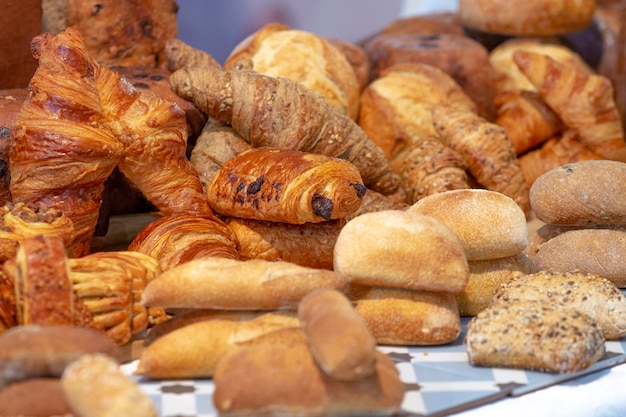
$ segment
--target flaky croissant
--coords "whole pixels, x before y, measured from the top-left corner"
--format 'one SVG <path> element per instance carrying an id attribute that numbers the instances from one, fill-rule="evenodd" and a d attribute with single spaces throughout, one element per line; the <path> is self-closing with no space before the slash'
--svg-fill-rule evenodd
<path id="1" fill-rule="evenodd" d="M 10 189 L 14 202 L 39 203 L 61 210 L 74 223 L 75 235 L 68 248 L 69 256 L 80 256 L 88 253 L 98 217 L 105 181 L 123 155 L 123 145 L 104 127 L 99 94 L 95 81 L 96 65 L 89 57 L 80 33 L 71 27 L 55 36 L 48 33 L 35 37 L 31 45 L 34 57 L 40 62 L 29 84 L 29 95 L 23 104 L 17 119 L 11 143 L 9 165 L 11 178 Z"/>
<path id="2" fill-rule="evenodd" d="M 235 217 L 298 224 L 343 218 L 355 212 L 359 207 L 366 190 L 358 170 L 350 163 L 341 159 L 323 155 L 292 150 L 263 147 L 248 150 L 231 159 L 224 164 L 207 188 L 208 200 L 214 210 L 221 215 Z"/>

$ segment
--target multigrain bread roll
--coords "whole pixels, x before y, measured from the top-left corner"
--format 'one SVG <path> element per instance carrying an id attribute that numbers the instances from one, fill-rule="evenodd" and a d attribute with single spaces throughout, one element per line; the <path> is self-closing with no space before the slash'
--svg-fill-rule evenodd
<path id="1" fill-rule="evenodd" d="M 379 344 L 396 345 L 439 345 L 449 343 L 457 339 L 461 331 L 461 321 L 454 293 L 428 291 L 408 290 L 400 288 L 361 286 L 353 284 L 347 289 L 347 294 L 354 303 L 356 311 L 363 317 L 376 340 Z"/>
<path id="2" fill-rule="evenodd" d="M 626 224 L 626 163 L 617 161 L 605 160 L 588 160 L 564 165 L 547 172 L 536 180 L 531 186 L 529 196 L 534 213 L 538 219 L 548 224 L 558 225 L 579 226 Z"/>
<path id="3" fill-rule="evenodd" d="M 242 261 L 224 258 L 211 257 L 193 260 L 164 272 L 147 284 L 142 295 L 142 304 L 149 306 L 159 306 L 169 309 L 190 309 L 205 308 L 255 310 L 295 309 L 302 298 L 312 290 L 321 288 L 342 290 L 348 284 L 348 277 L 335 271 L 304 267 L 285 261 L 268 261 L 257 259 Z"/>
<path id="4" fill-rule="evenodd" d="M 81 356 L 90 353 L 103 353 L 119 360 L 121 359 L 121 352 L 118 346 L 110 339 L 102 333 L 92 329 L 73 326 L 46 326 L 30 325 L 28 326 L 16 326 L 4 332 L 0 337 L 0 388 L 14 382 L 35 377 L 60 377 L 67 365 Z"/>
<path id="5" fill-rule="evenodd" d="M 532 274 L 521 275 L 501 286 L 492 300 L 491 305 L 512 304 L 522 301 L 533 301 L 541 304 L 561 306 L 574 309 L 588 315 L 597 322 L 606 339 L 618 339 L 626 334 L 626 298 L 616 286 L 608 280 L 597 275 L 578 273 L 540 271 Z"/>
<path id="6" fill-rule="evenodd" d="M 473 261 L 468 261 L 470 273 L 468 284 L 463 291 L 455 294 L 458 306 L 460 316 L 474 316 L 484 309 L 488 307 L 492 299 L 500 287 L 511 280 L 516 276 L 535 272 L 535 267 L 525 254 L 520 253 L 512 256 L 501 258 Z"/>
<path id="7" fill-rule="evenodd" d="M 513 256 L 521 252 L 528 246 L 528 228 L 525 214 L 518 204 L 511 198 L 499 192 L 476 188 L 454 190 L 435 194 L 425 197 L 413 204 L 407 211 L 433 217 L 446 225 L 459 237 L 463 245 L 468 261 L 476 261 Z"/>
<path id="8" fill-rule="evenodd" d="M 0 391 L 0 415 L 5 416 L 21 416 L 38 417 L 61 416 L 69 416 L 72 412 L 66 400 L 65 395 L 60 382 L 59 378 L 33 378 L 13 383 Z"/>
<path id="9" fill-rule="evenodd" d="M 146 395 L 135 381 L 123 373 L 116 361 L 104 354 L 85 354 L 67 366 L 61 377 L 61 382 L 65 396 L 72 410 L 82 417 L 111 417 L 118 416 L 157 417 L 158 413 L 155 405 L 150 397 Z"/>
<path id="10" fill-rule="evenodd" d="M 577 372 L 587 368 L 599 360 L 605 354 L 605 340 L 602 332 L 596 321 L 585 314 L 574 309 L 530 301 L 517 301 L 513 303 L 492 306 L 482 311 L 468 323 L 465 342 L 470 364 L 477 366 L 518 368 L 558 373 Z"/>
<path id="11" fill-rule="evenodd" d="M 458 5 L 461 22 L 467 27 L 485 32 L 506 35 L 520 35 L 524 36 L 535 35 L 543 36 L 558 35 L 584 30 L 591 22 L 595 9 L 595 0 L 520 0 L 510 1 L 505 4 L 496 0 L 461 0 Z"/>
<path id="12" fill-rule="evenodd" d="M 349 221 L 340 232 L 334 247 L 334 267 L 337 272 L 350 277 L 352 282 L 364 285 L 381 286 L 421 290 L 457 292 L 463 289 L 467 283 L 469 272 L 463 244 L 451 229 L 435 218 L 417 213 L 397 210 L 384 210 L 358 216 Z"/>
<path id="13" fill-rule="evenodd" d="M 558 235 L 541 245 L 533 259 L 537 269 L 554 272 L 576 272 L 597 275 L 607 279 L 620 288 L 626 288 L 626 230 L 592 228 L 588 229 L 579 229 L 567 231 Z"/>
<path id="14" fill-rule="evenodd" d="M 213 397 L 215 406 L 221 416 L 228 417 L 294 415 L 306 417 L 311 416 L 356 416 L 389 415 L 399 411 L 405 392 L 404 385 L 399 377 L 399 373 L 391 359 L 382 353 L 377 352 L 376 369 L 373 374 L 358 381 L 340 381 L 325 374 L 316 364 L 310 352 L 305 344 L 287 346 L 259 346 L 241 349 L 224 358 L 219 364 L 214 377 L 215 389 Z"/>
<path id="15" fill-rule="evenodd" d="M 310 293 L 301 300 L 298 306 L 298 316 L 311 353 L 317 363 L 324 372 L 333 378 L 348 381 L 359 380 L 372 374 L 375 370 L 376 358 L 376 341 L 369 329 L 365 320 L 358 313 L 345 295 L 337 290 L 318 290 Z"/>

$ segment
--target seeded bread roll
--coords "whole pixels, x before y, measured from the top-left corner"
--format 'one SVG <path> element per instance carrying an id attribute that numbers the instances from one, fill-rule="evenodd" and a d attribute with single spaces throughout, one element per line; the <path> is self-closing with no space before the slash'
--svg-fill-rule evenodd
<path id="1" fill-rule="evenodd" d="M 534 301 L 546 305 L 555 305 L 574 309 L 588 315 L 597 322 L 606 339 L 617 339 L 626 335 L 626 298 L 616 286 L 608 280 L 597 275 L 565 272 L 554 272 L 541 271 L 531 274 L 518 276 L 500 288 L 492 300 L 491 305 L 512 304 L 522 301 Z"/>
<path id="2" fill-rule="evenodd" d="M 457 292 L 463 289 L 467 283 L 469 271 L 462 243 L 451 229 L 435 218 L 417 213 L 397 210 L 385 210 L 377 212 L 367 213 L 354 218 L 347 223 L 340 232 L 334 247 L 334 269 L 339 273 L 350 277 L 351 281 L 362 285 L 381 286 L 419 290 Z"/>
<path id="3" fill-rule="evenodd" d="M 626 224 L 626 163 L 612 160 L 588 160 L 564 165 L 547 172 L 537 179 L 531 186 L 529 196 L 532 208 L 537 218 L 548 224 L 559 225 L 580 226 Z"/>
<path id="4" fill-rule="evenodd" d="M 602 332 L 597 323 L 588 316 L 572 308 L 567 308 L 530 301 L 517 301 L 513 303 L 492 306 L 482 311 L 468 323 L 465 342 L 470 364 L 478 366 L 518 368 L 559 373 L 576 372 L 586 369 L 601 358 L 605 352 L 605 340 Z"/>
<path id="5" fill-rule="evenodd" d="M 475 261 L 500 258 L 516 255 L 526 249 L 528 242 L 528 228 L 525 214 L 517 203 L 512 199 L 504 194 L 488 190 L 475 188 L 454 190 L 438 193 L 425 197 L 413 204 L 408 211 L 433 217 L 445 224 L 456 233 L 463 244 L 468 261 Z"/>

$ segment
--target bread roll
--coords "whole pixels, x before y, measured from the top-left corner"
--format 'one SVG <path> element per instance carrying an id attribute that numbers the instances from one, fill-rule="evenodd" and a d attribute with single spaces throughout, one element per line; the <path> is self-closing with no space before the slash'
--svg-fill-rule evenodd
<path id="1" fill-rule="evenodd" d="M 136 374 L 155 379 L 188 378 L 209 378 L 213 376 L 217 365 L 225 356 L 240 348 L 266 343 L 274 345 L 299 343 L 304 344 L 306 340 L 301 330 L 299 321 L 295 312 L 273 313 L 252 315 L 244 313 L 231 317 L 218 316 L 186 325 L 161 336 L 148 345 L 140 354 Z"/>
<path id="2" fill-rule="evenodd" d="M 334 269 L 339 273 L 350 277 L 352 282 L 364 285 L 396 287 L 417 290 L 457 292 L 463 289 L 467 283 L 469 272 L 463 245 L 453 231 L 435 218 L 412 212 L 396 210 L 384 210 L 358 216 L 349 221 L 340 232 L 334 248 Z"/>
<path id="3" fill-rule="evenodd" d="M 228 417 L 288 415 L 309 416 L 353 416 L 388 415 L 398 412 L 404 396 L 404 386 L 392 361 L 381 353 L 377 354 L 376 371 L 368 377 L 357 381 L 342 381 L 334 379 L 325 374 L 316 364 L 305 344 L 289 346 L 258 346 L 238 350 L 220 362 L 214 376 L 215 388 L 213 398 L 215 407 L 221 416 Z"/>
<path id="4" fill-rule="evenodd" d="M 476 261 L 513 256 L 521 252 L 528 246 L 528 228 L 525 214 L 518 204 L 511 198 L 499 192 L 476 188 L 453 190 L 434 194 L 421 199 L 412 205 L 408 211 L 433 217 L 448 226 L 459 238 L 463 245 L 468 261 Z"/>
<path id="5" fill-rule="evenodd" d="M 529 194 L 532 208 L 537 218 L 547 224 L 577 226 L 626 224 L 626 163 L 617 161 L 605 160 L 588 160 L 564 165 L 548 172 L 540 177 L 532 184 Z"/>
<path id="6" fill-rule="evenodd" d="M 546 305 L 553 305 L 571 308 L 588 315 L 597 322 L 606 339 L 617 339 L 626 335 L 626 298 L 616 286 L 608 280 L 597 275 L 578 273 L 540 271 L 532 274 L 518 276 L 501 287 L 493 298 L 491 305 L 516 303 L 520 301 L 534 301 Z"/>
<path id="7" fill-rule="evenodd" d="M 534 267 L 526 255 L 520 253 L 509 257 L 500 258 L 477 261 L 468 261 L 470 273 L 468 284 L 463 291 L 455 294 L 458 306 L 460 316 L 474 316 L 490 305 L 491 300 L 501 285 L 507 283 L 517 275 L 526 274 L 534 272 Z"/>
<path id="8" fill-rule="evenodd" d="M 345 295 L 335 290 L 317 290 L 306 295 L 300 302 L 298 308 L 298 316 L 310 350 L 313 357 L 322 370 L 333 378 L 348 381 L 358 380 L 367 377 L 374 372 L 376 360 L 376 340 L 372 335 L 363 317 L 359 315 Z"/>
<path id="9" fill-rule="evenodd" d="M 459 15 L 462 23 L 467 27 L 485 32 L 507 35 L 518 35 L 522 36 L 537 35 L 543 36 L 558 35 L 580 31 L 587 27 L 591 22 L 595 9 L 595 0 L 516 0 L 503 3 L 497 0 L 460 0 L 458 5 Z"/>
<path id="10" fill-rule="evenodd" d="M 555 272 L 577 272 L 598 275 L 607 279 L 619 288 L 626 288 L 626 230 L 596 229 L 579 229 L 564 232 L 544 243 L 539 249 L 534 258 L 534 262 L 538 270 L 543 270 Z"/>
<path id="11" fill-rule="evenodd" d="M 81 356 L 90 353 L 103 353 L 120 360 L 121 352 L 116 344 L 104 334 L 92 329 L 72 326 L 46 326 L 30 325 L 13 327 L 0 335 L 0 389 L 10 383 L 36 377 L 59 377 L 67 365 Z"/>
<path id="12" fill-rule="evenodd" d="M 157 417 L 158 413 L 155 405 L 150 397 L 146 395 L 135 381 L 122 372 L 118 363 L 108 356 L 103 354 L 85 354 L 67 366 L 61 377 L 61 382 L 65 396 L 72 410 L 82 417 L 115 417 L 122 416 L 145 417 Z"/>
<path id="13" fill-rule="evenodd" d="M 347 293 L 355 305 L 355 310 L 363 317 L 374 337 L 379 344 L 393 345 L 437 345 L 449 343 L 457 339 L 461 331 L 461 324 L 455 294 L 447 292 L 441 292 L 410 290 L 397 288 L 351 285 Z"/>
<path id="14" fill-rule="evenodd" d="M 518 368 L 559 373 L 576 372 L 587 368 L 599 360 L 605 354 L 605 340 L 602 332 L 597 323 L 588 316 L 572 308 L 567 308 L 531 301 L 518 301 L 510 303 L 492 306 L 482 311 L 468 323 L 465 342 L 470 364 L 477 366 Z"/>
<path id="15" fill-rule="evenodd" d="M 212 308 L 250 310 L 295 309 L 299 301 L 311 290 L 322 288 L 343 290 L 348 281 L 348 277 L 334 271 L 304 267 L 284 261 L 268 261 L 256 259 L 242 261 L 224 258 L 204 258 L 190 261 L 166 271 L 147 284 L 142 295 L 142 304 L 149 306 L 185 309 Z"/>
<path id="16" fill-rule="evenodd" d="M 20 416 L 39 417 L 62 416 L 69 416 L 72 412 L 66 400 L 65 395 L 60 382 L 59 378 L 34 378 L 23 381 L 13 383 L 0 391 L 0 416 Z"/>

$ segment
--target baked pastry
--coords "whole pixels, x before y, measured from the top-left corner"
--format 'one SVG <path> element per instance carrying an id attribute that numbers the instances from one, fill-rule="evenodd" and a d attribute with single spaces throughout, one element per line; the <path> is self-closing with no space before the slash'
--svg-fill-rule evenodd
<path id="1" fill-rule="evenodd" d="M 213 210 L 223 216 L 227 216 L 296 224 L 325 221 L 344 218 L 358 209 L 366 188 L 356 167 L 345 160 L 324 155 L 279 148 L 262 147 L 248 150 L 225 162 L 217 174 L 207 188 L 207 197 Z"/>
<path id="2" fill-rule="evenodd" d="M 595 0 L 548 0 L 521 0 L 510 2 L 504 5 L 496 0 L 459 0 L 458 11 L 461 22 L 468 27 L 490 33 L 526 36 L 531 35 L 548 36 L 580 31 L 590 25 L 595 9 Z"/>
<path id="3" fill-rule="evenodd" d="M 338 112 L 356 120 L 359 106 L 359 85 L 352 66 L 344 54 L 326 39 L 310 32 L 293 29 L 284 24 L 270 23 L 257 30 L 236 45 L 224 62 L 224 69 L 231 69 L 241 58 L 250 59 L 252 69 L 256 72 L 274 77 L 286 77 L 302 84 L 322 97 Z"/>
<path id="4" fill-rule="evenodd" d="M 14 88 L 12 89 L 0 89 L 0 205 L 4 205 L 12 200 L 9 187 L 10 182 L 9 163 L 9 153 L 12 133 L 14 129 L 16 120 L 22 105 L 28 94 L 27 88 Z"/>
<path id="5" fill-rule="evenodd" d="M 573 308 L 565 308 L 533 301 L 518 301 L 490 307 L 482 311 L 468 323 L 465 344 L 470 364 L 478 366 L 518 368 L 557 373 L 575 372 L 585 370 L 602 358 L 605 352 L 605 340 L 602 332 L 596 321 L 585 314 Z"/>
<path id="6" fill-rule="evenodd" d="M 155 259 L 158 263 L 161 271 L 165 271 L 191 260 L 206 257 L 222 257 L 232 259 L 240 259 L 237 250 L 237 237 L 233 232 L 224 222 L 213 215 L 174 214 L 161 217 L 151 222 L 138 232 L 128 246 L 128 250 L 142 253 Z"/>
<path id="7" fill-rule="evenodd" d="M 22 381 L 13 383 L 0 391 L 0 415 L 7 416 L 30 416 L 35 417 L 72 415 L 72 411 L 67 402 L 59 378 L 52 378 L 35 377 Z"/>
<path id="8" fill-rule="evenodd" d="M 17 325 L 15 299 L 14 283 L 4 272 L 0 270 L 0 334 L 8 329 Z"/>
<path id="9" fill-rule="evenodd" d="M 359 92 L 361 92 L 367 85 L 370 81 L 370 67 L 369 58 L 363 48 L 358 44 L 344 39 L 330 38 L 326 40 L 344 54 L 349 63 L 352 67 L 355 73 Z"/>

